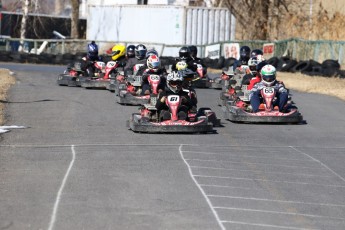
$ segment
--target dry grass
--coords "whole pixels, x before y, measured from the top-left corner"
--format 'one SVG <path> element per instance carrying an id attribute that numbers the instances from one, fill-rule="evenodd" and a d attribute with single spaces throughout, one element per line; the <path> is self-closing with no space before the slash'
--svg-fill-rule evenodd
<path id="1" fill-rule="evenodd" d="M 3 125 L 4 123 L 4 106 L 5 108 L 4 102 L 6 99 L 7 92 L 11 85 L 12 85 L 15 83 L 15 79 L 11 74 L 9 70 L 5 69 L 0 69 L 0 125 Z"/>
<path id="2" fill-rule="evenodd" d="M 298 73 L 295 74 L 279 72 L 276 79 L 283 81 L 287 88 L 303 92 L 324 94 L 337 97 L 345 101 L 345 79 L 335 78 L 331 78 L 312 76 L 305 75 Z"/>

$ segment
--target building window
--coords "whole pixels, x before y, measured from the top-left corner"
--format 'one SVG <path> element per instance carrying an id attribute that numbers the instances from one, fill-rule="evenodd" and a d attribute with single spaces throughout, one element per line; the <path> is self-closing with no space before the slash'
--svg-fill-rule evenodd
<path id="1" fill-rule="evenodd" d="M 138 0 L 137 3 L 138 1 L 138 5 L 147 5 L 148 0 Z"/>

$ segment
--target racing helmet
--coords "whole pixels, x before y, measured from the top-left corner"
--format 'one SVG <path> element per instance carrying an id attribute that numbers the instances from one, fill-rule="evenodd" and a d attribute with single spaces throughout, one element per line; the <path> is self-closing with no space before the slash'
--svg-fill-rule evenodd
<path id="1" fill-rule="evenodd" d="M 177 93 L 182 89 L 183 77 L 179 72 L 173 71 L 167 75 L 167 86 L 172 92 Z"/>
<path id="2" fill-rule="evenodd" d="M 258 56 L 251 57 L 248 62 L 249 69 L 253 72 L 255 72 L 260 71 L 263 66 L 262 65 L 259 71 L 257 68 L 257 66 L 262 62 L 265 60 L 262 55 L 256 55 Z"/>
<path id="3" fill-rule="evenodd" d="M 135 46 L 133 45 L 128 45 L 126 50 L 126 54 L 127 58 L 131 58 L 135 57 Z"/>
<path id="4" fill-rule="evenodd" d="M 155 55 L 152 55 L 148 57 L 147 61 L 147 65 L 149 69 L 155 72 L 157 72 L 160 67 L 160 61 L 159 57 Z"/>
<path id="5" fill-rule="evenodd" d="M 126 48 L 124 45 L 120 44 L 116 44 L 116 45 L 112 47 L 112 53 L 111 51 L 112 60 L 115 61 L 119 59 L 121 57 L 125 56 Z"/>
<path id="6" fill-rule="evenodd" d="M 146 59 L 147 59 L 152 55 L 154 55 L 158 57 L 159 56 L 157 51 L 153 48 L 148 50 L 147 49 L 146 55 Z"/>
<path id="7" fill-rule="evenodd" d="M 192 45 L 193 46 L 189 46 L 190 54 L 190 55 L 192 58 L 196 58 L 197 57 L 197 53 L 198 51 L 196 46 Z"/>
<path id="8" fill-rule="evenodd" d="M 141 60 L 145 58 L 146 56 L 147 49 L 145 45 L 141 44 L 140 44 L 136 46 L 135 49 L 135 57 L 139 60 Z"/>
<path id="9" fill-rule="evenodd" d="M 240 49 L 240 62 L 241 60 L 243 64 L 243 62 L 246 63 L 247 63 L 250 57 L 250 55 L 251 49 L 247 46 L 242 46 Z"/>
<path id="10" fill-rule="evenodd" d="M 87 56 L 90 60 L 94 61 L 97 60 L 98 56 L 98 47 L 96 43 L 94 42 L 96 41 L 92 41 L 89 45 L 88 43 L 87 50 Z"/>
<path id="11" fill-rule="evenodd" d="M 185 46 L 185 47 L 180 48 L 179 53 L 179 58 L 182 60 L 186 60 L 190 58 L 191 56 L 189 48 Z"/>
<path id="12" fill-rule="evenodd" d="M 263 66 L 261 70 L 262 82 L 263 83 L 267 86 L 271 86 L 275 83 L 276 79 L 276 68 L 272 65 L 268 64 L 264 66 Z"/>
<path id="13" fill-rule="evenodd" d="M 250 57 L 253 57 L 259 55 L 263 55 L 263 51 L 260 49 L 253 49 L 251 52 Z"/>
<path id="14" fill-rule="evenodd" d="M 176 69 L 180 71 L 180 70 L 184 70 L 187 69 L 188 66 L 186 62 L 184 61 L 180 61 L 176 63 Z"/>

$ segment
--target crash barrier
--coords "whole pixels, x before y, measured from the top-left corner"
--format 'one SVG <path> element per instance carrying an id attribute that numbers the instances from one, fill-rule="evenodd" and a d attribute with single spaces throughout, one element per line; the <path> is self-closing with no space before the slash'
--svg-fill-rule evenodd
<path id="1" fill-rule="evenodd" d="M 225 41 L 213 44 L 197 45 L 199 51 L 198 55 L 202 58 L 208 57 L 222 59 L 218 62 L 223 62 L 222 57 L 226 57 L 225 52 L 225 48 L 234 43 L 238 44 L 240 46 L 246 45 L 253 49 L 262 49 L 267 43 L 272 44 L 271 50 L 266 50 L 265 57 L 288 57 L 297 61 L 306 60 L 314 60 L 318 62 L 322 62 L 329 59 L 338 61 L 340 65 L 345 66 L 345 41 L 327 41 L 323 40 L 315 41 L 311 41 L 295 38 L 285 40 L 275 41 L 274 42 L 257 40 L 231 41 Z M 61 54 L 75 54 L 85 52 L 86 46 L 90 41 L 82 39 L 26 39 L 22 41 L 18 38 L 14 38 L 2 37 L 0 34 L 0 50 L 7 51 L 17 52 L 19 47 L 19 43 L 23 43 L 23 51 L 38 54 L 39 52 L 58 55 Z M 149 48 L 153 47 L 159 52 L 160 56 L 176 56 L 180 47 L 185 46 L 182 44 L 169 45 L 162 43 L 143 43 Z M 111 47 L 117 43 L 122 43 L 126 45 L 133 44 L 138 44 L 142 42 L 138 41 L 136 42 L 120 41 L 109 42 L 101 41 L 96 41 L 99 46 L 101 54 L 107 52 Z M 43 48 L 44 43 L 46 43 Z"/>
<path id="2" fill-rule="evenodd" d="M 300 61 L 287 57 L 273 57 L 267 60 L 268 63 L 276 67 L 278 71 L 295 73 L 299 72 L 311 76 L 336 77 L 345 78 L 345 70 L 342 70 L 340 65 L 337 60 L 328 59 L 322 62 L 318 62 L 314 60 L 304 60 Z M 40 55 L 22 52 L 0 51 L 0 62 L 30 63 L 44 64 L 67 65 L 82 59 L 85 55 L 85 53 L 67 54 L 51 54 L 43 53 Z M 235 58 L 227 58 L 221 57 L 218 59 L 202 58 L 205 65 L 209 68 L 226 70 L 234 64 Z M 162 56 L 161 61 L 163 66 L 167 66 L 175 63 L 175 57 L 166 57 Z M 104 55 L 100 55 L 105 62 L 110 61 L 110 56 Z"/>

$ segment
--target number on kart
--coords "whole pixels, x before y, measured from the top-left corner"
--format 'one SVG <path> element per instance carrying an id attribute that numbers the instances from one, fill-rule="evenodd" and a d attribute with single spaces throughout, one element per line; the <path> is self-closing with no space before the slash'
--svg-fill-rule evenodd
<path id="1" fill-rule="evenodd" d="M 156 81 L 160 79 L 161 78 L 157 75 L 150 75 L 150 79 L 154 81 Z"/>
<path id="2" fill-rule="evenodd" d="M 267 94 L 273 94 L 274 93 L 274 89 L 270 87 L 266 87 L 264 90 L 264 93 Z"/>
<path id="3" fill-rule="evenodd" d="M 114 62 L 108 62 L 107 65 L 109 67 L 111 67 L 115 66 L 116 63 Z"/>
<path id="4" fill-rule="evenodd" d="M 178 101 L 178 97 L 169 97 L 169 101 L 174 102 L 174 101 Z"/>

